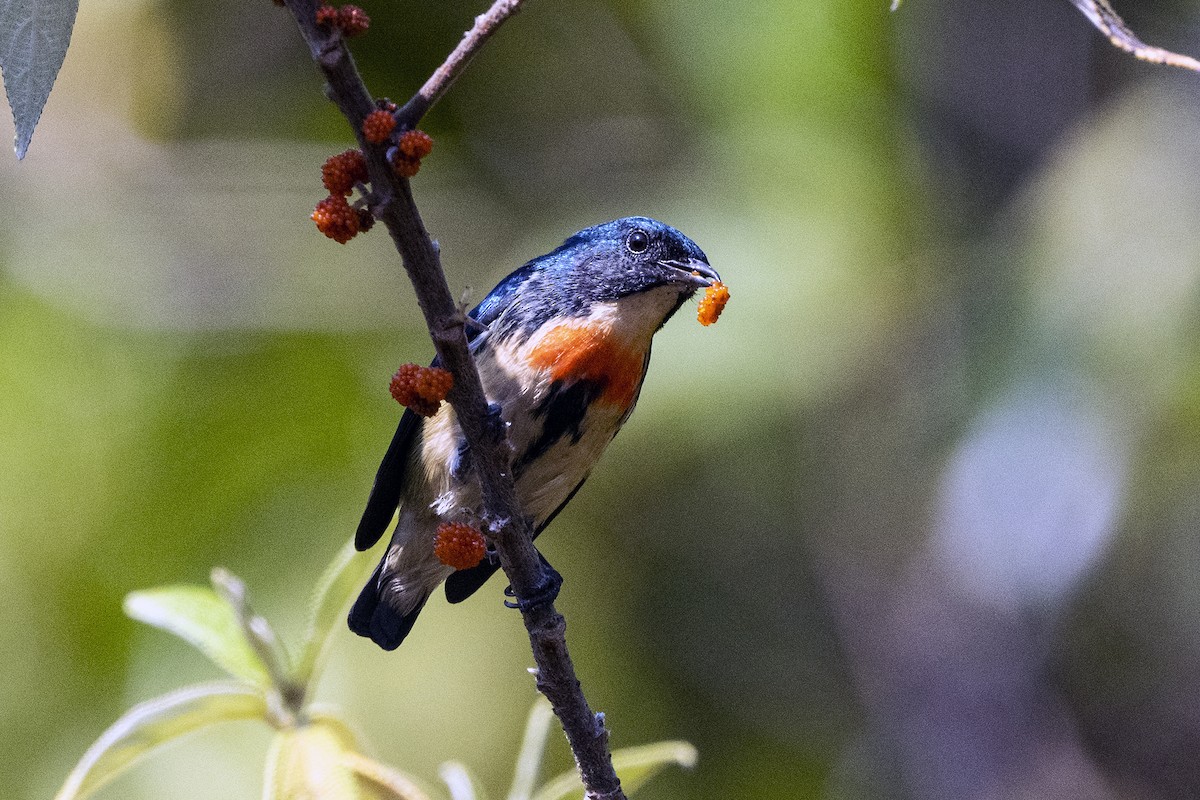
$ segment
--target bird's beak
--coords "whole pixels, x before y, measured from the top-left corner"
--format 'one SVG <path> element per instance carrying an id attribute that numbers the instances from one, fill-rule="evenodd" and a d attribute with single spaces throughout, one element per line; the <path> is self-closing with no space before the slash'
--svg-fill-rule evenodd
<path id="1" fill-rule="evenodd" d="M 702 260 L 690 258 L 685 260 L 671 260 L 658 262 L 662 265 L 679 271 L 678 281 L 698 287 L 707 287 L 720 280 L 720 276 L 709 264 Z"/>

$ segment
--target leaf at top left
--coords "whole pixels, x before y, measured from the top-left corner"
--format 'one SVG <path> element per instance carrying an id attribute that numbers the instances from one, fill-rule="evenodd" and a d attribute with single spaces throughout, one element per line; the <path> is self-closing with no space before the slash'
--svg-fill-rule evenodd
<path id="1" fill-rule="evenodd" d="M 0 67 L 16 130 L 14 149 L 18 159 L 23 158 L 66 54 L 78 8 L 78 0 L 0 0 Z"/>

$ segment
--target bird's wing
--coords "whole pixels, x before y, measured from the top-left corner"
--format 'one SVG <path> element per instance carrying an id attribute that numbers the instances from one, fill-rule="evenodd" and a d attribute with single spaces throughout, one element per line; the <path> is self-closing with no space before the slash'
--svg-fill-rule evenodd
<path id="1" fill-rule="evenodd" d="M 361 551 L 368 549 L 382 537 L 399 505 L 404 474 L 412 446 L 421 423 L 418 415 L 411 410 L 405 410 L 387 451 L 378 469 L 370 495 L 355 535 L 355 548 Z"/>
<path id="2" fill-rule="evenodd" d="M 537 261 L 531 261 L 513 272 L 500 281 L 478 305 L 467 315 L 484 325 L 490 325 L 511 305 L 522 284 L 529 279 L 538 266 Z M 472 341 L 480 332 L 478 328 L 468 328 L 468 339 Z"/>
<path id="3" fill-rule="evenodd" d="M 422 419 L 412 410 L 406 410 L 402 416 L 388 449 L 378 469 L 370 495 L 355 535 L 355 545 L 358 550 L 366 550 L 375 544 L 386 531 L 394 514 L 400 503 L 405 471 L 422 425 Z M 486 327 L 495 321 L 511 303 L 521 285 L 537 266 L 532 262 L 509 274 L 468 315 Z M 483 329 L 471 325 L 467 330 L 467 338 L 473 349 L 477 349 L 485 338 Z M 440 362 L 436 357 L 431 366 L 438 366 Z"/>

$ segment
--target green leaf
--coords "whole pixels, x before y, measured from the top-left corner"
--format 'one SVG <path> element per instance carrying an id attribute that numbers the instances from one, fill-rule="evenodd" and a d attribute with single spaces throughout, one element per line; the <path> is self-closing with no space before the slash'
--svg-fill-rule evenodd
<path id="1" fill-rule="evenodd" d="M 1071 0 L 1072 4 L 1099 30 L 1107 37 L 1112 45 L 1133 55 L 1137 58 L 1145 61 L 1179 67 L 1190 70 L 1200 72 L 1200 61 L 1194 58 L 1149 45 L 1138 38 L 1117 13 L 1107 0 Z"/>
<path id="2" fill-rule="evenodd" d="M 308 708 L 307 715 L 310 723 L 321 725 L 337 738 L 343 749 L 341 764 L 354 773 L 360 790 L 364 796 L 381 800 L 429 800 L 429 793 L 416 778 L 359 753 L 359 736 L 344 719 L 328 706 L 318 704 Z"/>
<path id="3" fill-rule="evenodd" d="M 464 764 L 454 761 L 450 761 L 442 764 L 439 769 L 439 775 L 449 790 L 452 800 L 487 800 L 486 792 L 476 778 Z"/>
<path id="4" fill-rule="evenodd" d="M 124 608 L 127 616 L 171 632 L 193 645 L 215 663 L 233 676 L 265 688 L 273 685 L 266 666 L 247 640 L 234 610 L 211 589 L 194 586 L 172 586 L 130 593 L 125 599 Z"/>
<path id="5" fill-rule="evenodd" d="M 531 797 L 540 769 L 546 742 L 553 718 L 553 712 L 550 703 L 539 694 L 530 711 L 521 748 L 514 773 L 513 782 L 507 800 L 527 800 Z"/>
<path id="6" fill-rule="evenodd" d="M 360 780 L 360 784 L 371 796 L 385 800 L 429 800 L 429 796 L 414 778 L 398 770 L 355 752 L 343 752 L 342 764 L 353 771 Z"/>
<path id="7" fill-rule="evenodd" d="M 343 762 L 345 751 L 340 733 L 319 722 L 282 730 L 276 734 L 267 758 L 264 780 L 264 800 L 358 800 L 361 796 L 353 773 Z"/>
<path id="8" fill-rule="evenodd" d="M 618 750 L 612 753 L 613 765 L 621 781 L 625 794 L 629 796 L 669 765 L 675 764 L 689 769 L 695 766 L 698 754 L 696 748 L 689 743 L 681 741 L 665 741 L 652 744 Z M 559 800 L 583 791 L 577 770 L 571 770 L 556 777 L 541 788 L 533 800 Z"/>
<path id="9" fill-rule="evenodd" d="M 259 691 L 234 682 L 216 682 L 187 687 L 137 705 L 119 719 L 89 748 L 57 794 L 54 800 L 82 800 L 132 766 L 149 753 L 160 746 L 214 723 L 246 719 L 265 719 L 268 713 L 266 697 Z"/>
<path id="10" fill-rule="evenodd" d="M 305 716 L 310 724 L 320 724 L 337 737 L 343 749 L 347 751 L 360 751 L 360 735 L 340 714 L 338 709 L 334 706 L 329 704 L 312 704 L 306 708 Z"/>
<path id="11" fill-rule="evenodd" d="M 0 0 L 0 66 L 16 130 L 14 149 L 18 160 L 23 158 L 67 51 L 78 7 L 78 0 Z"/>
<path id="12" fill-rule="evenodd" d="M 356 551 L 351 540 L 338 553 L 326 569 L 319 581 L 310 606 L 310 617 L 293 674 L 293 680 L 300 685 L 308 685 L 317 675 L 331 632 L 341 620 L 351 600 L 361 588 L 378 556 Z"/>
<path id="13" fill-rule="evenodd" d="M 693 769 L 698 759 L 698 752 L 694 746 L 685 741 L 665 741 L 642 746 L 620 749 L 613 753 L 613 764 L 627 795 L 632 794 L 665 768 L 672 765 L 677 765 L 686 769 Z"/>

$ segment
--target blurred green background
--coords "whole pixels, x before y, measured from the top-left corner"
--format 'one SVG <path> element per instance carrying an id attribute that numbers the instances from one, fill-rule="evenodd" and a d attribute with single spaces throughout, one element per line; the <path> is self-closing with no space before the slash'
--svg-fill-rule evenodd
<path id="1" fill-rule="evenodd" d="M 660 217 L 698 241 L 734 293 L 720 324 L 703 330 L 686 309 L 660 334 L 639 409 L 582 492 L 540 543 L 567 579 L 561 600 L 578 669 L 594 707 L 606 711 L 615 746 L 684 737 L 701 749 L 698 769 L 659 777 L 642 798 L 1187 798 L 1200 794 L 1200 77 L 1139 63 L 1112 50 L 1067 3 L 911 1 L 889 16 L 885 0 L 540 1 L 505 27 L 426 122 L 438 145 L 413 185 L 454 287 L 480 296 L 507 272 L 585 225 L 633 213 Z M 215 564 L 245 577 L 259 609 L 294 637 L 315 577 L 352 531 L 399 412 L 385 390 L 392 370 L 431 351 L 394 251 L 378 231 L 341 247 L 321 237 L 306 216 L 321 195 L 319 163 L 350 144 L 286 13 L 268 2 L 84 1 L 71 50 L 25 162 L 0 159 L 0 686 L 0 794 L 18 800 L 50 797 L 89 743 L 130 704 L 217 671 L 173 638 L 125 619 L 119 607 L 128 590 L 168 583 L 204 583 Z M 432 780 L 442 760 L 463 759 L 502 793 L 533 693 L 527 640 L 497 581 L 461 607 L 434 598 L 407 644 L 391 655 L 343 631 L 318 696 L 344 707 L 383 759 Z M 268 731 L 239 723 L 197 735 L 105 789 L 108 798 L 257 798 Z M 484 2 L 367 2 L 373 30 L 353 47 L 373 91 L 403 101 L 451 48 Z M 1200 54 L 1200 13 L 1188 2 L 1124 0 L 1118 9 L 1148 42 Z M 565 745 L 555 743 L 554 770 L 570 763 Z"/>

